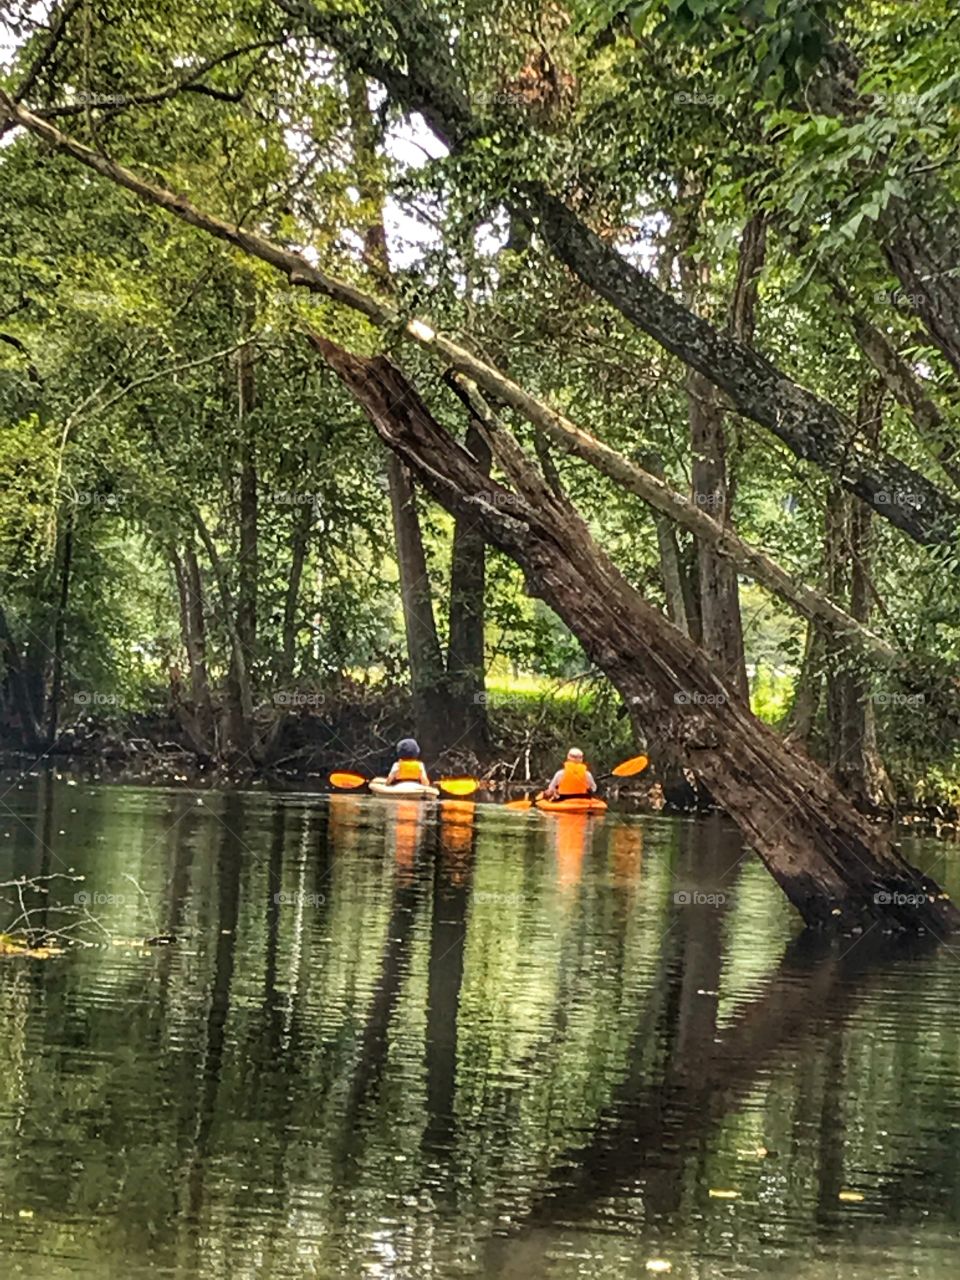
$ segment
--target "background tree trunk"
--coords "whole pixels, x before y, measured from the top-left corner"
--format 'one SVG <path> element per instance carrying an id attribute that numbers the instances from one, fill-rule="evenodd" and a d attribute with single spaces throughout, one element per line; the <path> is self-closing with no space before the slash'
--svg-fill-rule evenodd
<path id="1" fill-rule="evenodd" d="M 446 723 L 445 672 L 433 608 L 432 594 L 413 486 L 408 470 L 399 456 L 392 452 L 387 459 L 389 485 L 403 612 L 417 735 L 424 753 L 431 757 L 446 746 Z"/>
<path id="2" fill-rule="evenodd" d="M 744 650 L 737 566 L 703 539 L 696 540 L 699 591 L 700 644 L 716 660 L 721 677 L 733 693 L 749 703 L 749 691 Z M 717 387 L 693 367 L 688 367 L 684 380 L 690 428 L 692 503 L 726 526 L 731 524 L 731 496 L 727 473 L 727 447 L 722 408 Z M 709 264 L 692 259 L 690 250 L 697 228 L 689 223 L 681 227 L 682 250 L 679 257 L 685 304 L 693 311 L 702 312 L 710 283 Z M 700 200 L 693 194 L 690 219 L 695 219 Z"/>
<path id="3" fill-rule="evenodd" d="M 485 700 L 485 539 L 474 515 L 458 515 L 455 524 L 451 563 L 448 649 L 446 667 L 450 714 L 452 719 L 449 745 L 480 755 L 489 747 L 489 739 Z M 471 421 L 467 430 L 466 447 L 477 461 L 483 474 L 490 475 L 491 451 L 476 423 Z"/>
<path id="4" fill-rule="evenodd" d="M 285 593 L 282 623 L 282 649 L 279 672 L 280 678 L 288 681 L 293 678 L 295 668 L 298 607 L 300 591 L 314 517 L 314 506 L 312 502 L 302 504 L 296 511 L 292 538 L 290 570 Z"/>
<path id="5" fill-rule="evenodd" d="M 894 791 L 878 751 L 872 675 L 841 637 L 832 637 L 827 645 L 826 712 L 828 767 L 840 787 L 859 808 L 868 809 L 892 805 Z M 849 611 L 857 620 L 869 624 L 872 600 L 869 576 L 872 536 L 872 512 L 852 496 L 837 488 L 828 501 L 826 518 L 825 563 L 828 576 L 828 590 L 849 601 Z M 857 421 L 864 438 L 878 438 L 883 392 L 868 384 L 861 389 Z"/>
<path id="6" fill-rule="evenodd" d="M 74 535 L 73 516 L 69 515 L 62 527 L 58 560 L 59 564 L 59 587 L 53 626 L 53 645 L 50 690 L 47 709 L 46 740 L 48 747 L 53 745 L 57 735 L 63 684 L 66 613 L 69 597 Z"/>
<path id="7" fill-rule="evenodd" d="M 193 548 L 187 547 L 181 557 L 174 547 L 169 551 L 178 592 L 181 636 L 187 656 L 190 675 L 190 704 L 187 708 L 179 705 L 175 708 L 181 724 L 194 750 L 203 755 L 211 756 L 216 755 L 215 722 L 206 664 L 205 625 L 199 567 Z"/>

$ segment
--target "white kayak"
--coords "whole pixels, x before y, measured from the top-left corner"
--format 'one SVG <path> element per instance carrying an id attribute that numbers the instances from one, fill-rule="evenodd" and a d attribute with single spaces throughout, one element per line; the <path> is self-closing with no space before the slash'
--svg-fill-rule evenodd
<path id="1" fill-rule="evenodd" d="M 383 797 L 399 799 L 436 799 L 440 793 L 438 788 L 411 781 L 405 781 L 388 784 L 385 777 L 376 777 L 369 782 L 369 789 L 372 794 Z"/>

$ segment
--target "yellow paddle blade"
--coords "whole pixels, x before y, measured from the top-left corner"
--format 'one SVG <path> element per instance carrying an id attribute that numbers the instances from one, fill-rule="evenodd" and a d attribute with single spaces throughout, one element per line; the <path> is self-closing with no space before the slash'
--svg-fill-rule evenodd
<path id="1" fill-rule="evenodd" d="M 476 779 L 468 777 L 441 779 L 438 784 L 441 790 L 448 794 L 456 796 L 465 796 L 472 795 L 478 788 L 479 784 Z"/>
<path id="2" fill-rule="evenodd" d="M 354 789 L 364 785 L 367 781 L 366 777 L 356 773 L 344 771 L 336 771 L 329 774 L 329 782 L 334 788 Z"/>
<path id="3" fill-rule="evenodd" d="M 508 810 L 517 811 L 523 811 L 528 810 L 533 807 L 533 802 L 528 799 L 521 799 L 512 801 L 506 803 L 503 807 Z"/>
<path id="4" fill-rule="evenodd" d="M 640 773 L 646 768 L 649 763 L 649 758 L 645 755 L 639 755 L 618 764 L 611 770 L 612 776 L 625 777 L 632 776 Z"/>

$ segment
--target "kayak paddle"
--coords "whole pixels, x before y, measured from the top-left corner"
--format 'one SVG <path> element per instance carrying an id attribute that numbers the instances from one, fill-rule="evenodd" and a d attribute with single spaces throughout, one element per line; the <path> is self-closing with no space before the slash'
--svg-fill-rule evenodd
<path id="1" fill-rule="evenodd" d="M 649 758 L 642 754 L 621 762 L 608 773 L 601 775 L 596 781 L 602 781 L 611 777 L 625 777 L 634 776 L 642 772 L 649 763 Z M 508 802 L 502 807 L 514 811 L 526 811 L 533 807 L 534 802 L 527 798 Z"/>
<path id="2" fill-rule="evenodd" d="M 441 779 L 437 784 L 441 790 L 451 795 L 460 797 L 472 795 L 477 789 L 479 785 L 478 780 L 468 777 Z M 333 771 L 329 776 L 329 782 L 335 789 L 355 790 L 367 784 L 369 780 L 366 776 L 348 771 Z"/>

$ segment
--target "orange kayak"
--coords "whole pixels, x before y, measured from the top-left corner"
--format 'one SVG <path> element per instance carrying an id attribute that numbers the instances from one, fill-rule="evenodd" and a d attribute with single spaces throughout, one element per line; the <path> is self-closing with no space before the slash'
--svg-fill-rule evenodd
<path id="1" fill-rule="evenodd" d="M 535 806 L 542 811 L 552 813 L 585 814 L 602 813 L 607 811 L 608 805 L 604 800 L 596 797 L 573 798 L 566 800 L 549 801 L 541 795 L 535 799 Z"/>

